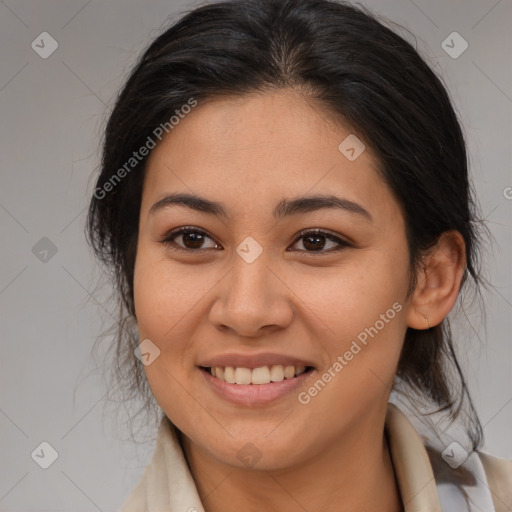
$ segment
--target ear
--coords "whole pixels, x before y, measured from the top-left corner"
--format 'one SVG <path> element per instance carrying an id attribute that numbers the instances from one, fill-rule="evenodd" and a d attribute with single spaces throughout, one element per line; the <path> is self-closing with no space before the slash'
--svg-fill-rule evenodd
<path id="1" fill-rule="evenodd" d="M 407 325 L 412 328 L 421 330 L 436 326 L 446 317 L 453 307 L 457 298 L 466 266 L 465 249 L 465 243 L 461 234 L 454 229 L 443 233 L 440 237 L 435 247 L 427 252 L 423 259 L 423 263 L 417 275 L 417 284 L 410 301 L 410 305 L 407 315 Z"/>

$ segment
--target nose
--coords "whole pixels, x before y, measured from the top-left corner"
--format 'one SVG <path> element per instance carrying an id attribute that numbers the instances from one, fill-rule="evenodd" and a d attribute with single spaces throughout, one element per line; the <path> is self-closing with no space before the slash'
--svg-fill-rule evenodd
<path id="1" fill-rule="evenodd" d="M 209 319 L 216 328 L 225 332 L 230 331 L 240 337 L 252 338 L 261 336 L 287 327 L 291 322 L 294 314 L 293 305 L 293 294 L 285 284 L 283 279 L 262 254 L 250 264 L 237 256 L 232 269 L 219 284 L 217 297 L 210 311 Z"/>

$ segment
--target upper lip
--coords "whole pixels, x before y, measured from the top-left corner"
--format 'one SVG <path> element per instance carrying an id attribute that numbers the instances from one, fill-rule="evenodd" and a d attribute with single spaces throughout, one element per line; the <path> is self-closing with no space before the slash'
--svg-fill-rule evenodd
<path id="1" fill-rule="evenodd" d="M 271 353 L 264 353 L 248 355 L 246 354 L 227 353 L 214 356 L 205 359 L 199 362 L 198 366 L 205 367 L 240 367 L 252 369 L 264 366 L 281 365 L 285 366 L 306 367 L 313 367 L 312 363 L 296 357 L 281 354 Z"/>

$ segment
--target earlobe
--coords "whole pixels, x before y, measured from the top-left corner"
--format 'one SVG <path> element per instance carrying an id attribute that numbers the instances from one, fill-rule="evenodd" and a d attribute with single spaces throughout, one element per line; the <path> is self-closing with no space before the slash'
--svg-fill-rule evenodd
<path id="1" fill-rule="evenodd" d="M 417 284 L 412 296 L 407 317 L 407 326 L 421 331 L 439 324 L 446 317 L 453 307 L 457 299 L 466 265 L 465 252 L 465 243 L 462 236 L 458 231 L 451 230 L 443 233 L 435 246 L 424 255 L 422 267 L 418 271 Z"/>

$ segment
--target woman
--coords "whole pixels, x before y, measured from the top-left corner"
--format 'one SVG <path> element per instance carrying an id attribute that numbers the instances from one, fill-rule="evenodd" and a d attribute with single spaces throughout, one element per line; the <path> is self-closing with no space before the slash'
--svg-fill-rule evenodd
<path id="1" fill-rule="evenodd" d="M 511 510 L 512 463 L 481 452 L 482 430 L 455 355 L 447 318 L 468 278 L 478 285 L 478 235 L 464 139 L 446 90 L 415 49 L 363 9 L 324 0 L 243 0 L 208 5 L 190 12 L 151 44 L 127 80 L 107 124 L 101 171 L 90 207 L 87 232 L 99 257 L 112 266 L 122 305 L 137 327 L 131 331 L 120 323 L 118 360 L 129 349 L 128 374 L 143 391 L 147 383 L 163 413 L 153 459 L 121 511 L 361 511 Z M 420 414 L 405 414 L 422 401 Z M 422 428 L 434 417 L 434 427 Z"/>

